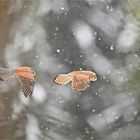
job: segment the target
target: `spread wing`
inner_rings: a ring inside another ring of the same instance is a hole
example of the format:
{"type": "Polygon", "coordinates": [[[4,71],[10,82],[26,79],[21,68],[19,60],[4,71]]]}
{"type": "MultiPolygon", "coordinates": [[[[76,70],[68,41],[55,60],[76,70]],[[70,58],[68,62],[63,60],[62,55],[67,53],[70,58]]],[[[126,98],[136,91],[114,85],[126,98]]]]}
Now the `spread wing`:
{"type": "Polygon", "coordinates": [[[71,81],[72,79],[72,75],[68,74],[60,74],[56,76],[53,81],[55,84],[64,85],[65,85],[71,81]]]}
{"type": "Polygon", "coordinates": [[[25,97],[33,95],[32,94],[34,89],[35,81],[35,80],[28,79],[24,77],[20,76],[18,78],[21,83],[21,87],[24,95],[25,97]]]}
{"type": "Polygon", "coordinates": [[[72,89],[74,92],[78,92],[83,91],[90,85],[90,80],[88,75],[82,74],[77,74],[73,76],[72,83],[72,89]]]}
{"type": "Polygon", "coordinates": [[[0,81],[4,81],[5,80],[0,77],[0,81]]]}
{"type": "Polygon", "coordinates": [[[13,77],[14,77],[15,71],[16,70],[12,69],[0,68],[0,81],[5,81],[13,77]]]}

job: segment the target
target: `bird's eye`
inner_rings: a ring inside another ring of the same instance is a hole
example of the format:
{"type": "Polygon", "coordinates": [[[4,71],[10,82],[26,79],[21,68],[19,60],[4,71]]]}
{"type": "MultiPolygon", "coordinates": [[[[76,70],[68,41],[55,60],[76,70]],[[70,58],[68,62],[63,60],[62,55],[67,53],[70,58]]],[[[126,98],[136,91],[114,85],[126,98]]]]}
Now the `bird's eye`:
{"type": "Polygon", "coordinates": [[[35,72],[32,71],[33,76],[37,75],[35,73],[35,72]]]}

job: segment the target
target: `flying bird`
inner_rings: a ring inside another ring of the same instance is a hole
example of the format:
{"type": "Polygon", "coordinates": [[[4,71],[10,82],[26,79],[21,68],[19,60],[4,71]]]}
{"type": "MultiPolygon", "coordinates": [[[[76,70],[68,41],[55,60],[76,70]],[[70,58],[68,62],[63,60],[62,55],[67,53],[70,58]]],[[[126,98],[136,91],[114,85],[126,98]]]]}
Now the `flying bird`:
{"type": "Polygon", "coordinates": [[[0,81],[7,81],[8,79],[15,78],[15,77],[20,81],[22,90],[25,97],[30,96],[32,95],[34,88],[35,80],[34,75],[35,77],[35,72],[29,67],[17,67],[19,68],[12,69],[0,68],[0,81]]]}
{"type": "Polygon", "coordinates": [[[96,73],[95,72],[83,70],[84,71],[74,71],[67,74],[59,74],[54,78],[53,82],[56,84],[61,85],[65,85],[72,81],[72,90],[75,92],[79,92],[83,91],[89,87],[90,83],[90,81],[96,81],[97,79],[96,73]]]}

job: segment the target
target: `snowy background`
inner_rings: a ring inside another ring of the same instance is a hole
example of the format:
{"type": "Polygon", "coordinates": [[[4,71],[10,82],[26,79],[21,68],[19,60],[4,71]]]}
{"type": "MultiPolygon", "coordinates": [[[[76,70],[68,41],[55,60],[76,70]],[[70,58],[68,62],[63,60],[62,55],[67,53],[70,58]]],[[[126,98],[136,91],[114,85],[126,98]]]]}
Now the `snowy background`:
{"type": "Polygon", "coordinates": [[[13,68],[26,65],[32,67],[36,73],[36,83],[34,92],[31,98],[25,98],[21,92],[20,85],[16,79],[7,81],[6,83],[0,83],[0,139],[7,140],[97,140],[140,140],[140,48],[140,1],[138,0],[74,0],[0,0],[0,63],[1,67],[13,68]],[[98,79],[96,82],[92,82],[90,87],[81,94],[72,93],[70,84],[63,86],[57,86],[52,83],[53,78],[59,73],[67,73],[74,70],[82,70],[91,70],[97,73],[98,79]]]}

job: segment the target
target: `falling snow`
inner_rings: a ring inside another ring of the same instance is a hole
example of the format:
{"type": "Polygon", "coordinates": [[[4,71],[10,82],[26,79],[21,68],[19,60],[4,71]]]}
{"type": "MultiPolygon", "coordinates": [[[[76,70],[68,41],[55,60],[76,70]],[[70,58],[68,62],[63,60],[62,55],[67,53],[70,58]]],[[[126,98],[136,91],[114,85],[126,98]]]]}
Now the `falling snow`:
{"type": "Polygon", "coordinates": [[[1,20],[0,41],[1,43],[0,54],[1,67],[14,68],[22,66],[30,66],[36,73],[35,77],[36,81],[33,94],[30,98],[25,98],[20,88],[20,84],[14,78],[0,84],[0,132],[0,138],[7,139],[11,138],[14,139],[41,140],[39,139],[68,140],[124,140],[128,139],[133,140],[139,140],[140,136],[139,131],[140,97],[139,93],[140,89],[140,58],[139,54],[140,50],[140,30],[139,5],[138,1],[133,1],[129,0],[125,1],[103,0],[43,0],[31,2],[27,2],[15,0],[12,1],[8,0],[6,1],[0,1],[1,9],[0,16],[1,20]],[[71,90],[73,87],[73,81],[65,85],[55,85],[52,80],[59,74],[64,74],[77,70],[89,70],[94,71],[97,75],[97,81],[91,81],[89,86],[86,90],[76,93],[71,90]],[[10,4],[3,3],[9,1],[10,4]]]}
{"type": "Polygon", "coordinates": [[[60,49],[57,49],[57,53],[60,53],[61,52],[60,49]]]}

